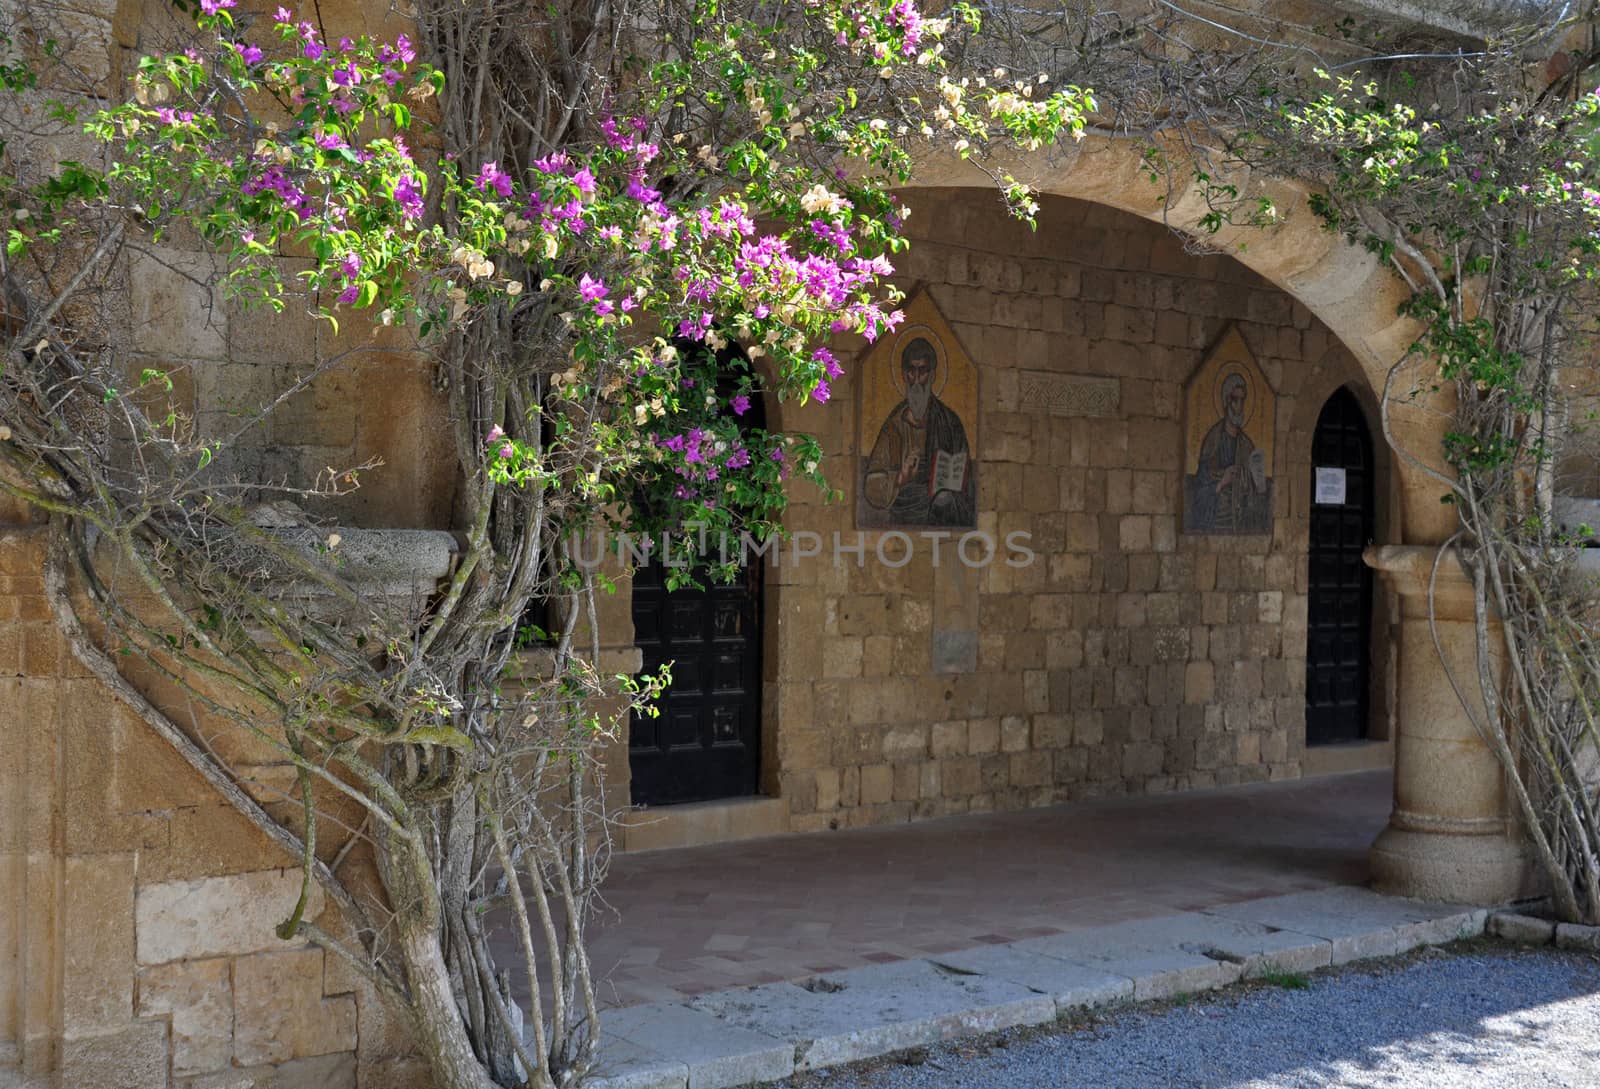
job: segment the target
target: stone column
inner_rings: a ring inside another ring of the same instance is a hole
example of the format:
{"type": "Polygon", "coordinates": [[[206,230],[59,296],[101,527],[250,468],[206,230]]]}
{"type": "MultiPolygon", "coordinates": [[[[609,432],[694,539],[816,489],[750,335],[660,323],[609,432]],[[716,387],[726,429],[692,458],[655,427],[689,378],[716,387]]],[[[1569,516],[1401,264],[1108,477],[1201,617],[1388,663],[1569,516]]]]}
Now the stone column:
{"type": "Polygon", "coordinates": [[[1439,641],[1429,617],[1429,586],[1436,546],[1388,545],[1368,548],[1365,561],[1382,575],[1399,604],[1395,805],[1388,827],[1377,837],[1370,854],[1374,889],[1398,895],[1480,905],[1503,903],[1525,892],[1528,870],[1516,823],[1510,815],[1503,772],[1450,683],[1445,663],[1479,713],[1472,585],[1453,555],[1442,562],[1434,583],[1433,614],[1439,641]]]}

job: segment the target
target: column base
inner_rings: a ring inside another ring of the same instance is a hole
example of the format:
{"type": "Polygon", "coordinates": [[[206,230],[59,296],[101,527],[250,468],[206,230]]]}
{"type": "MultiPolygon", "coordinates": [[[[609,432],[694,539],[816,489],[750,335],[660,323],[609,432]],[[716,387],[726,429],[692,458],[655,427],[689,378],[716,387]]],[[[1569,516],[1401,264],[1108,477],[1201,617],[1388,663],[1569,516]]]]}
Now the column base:
{"type": "Polygon", "coordinates": [[[1375,840],[1369,855],[1373,890],[1391,895],[1479,906],[1499,905],[1534,894],[1536,888],[1531,867],[1520,843],[1505,835],[1477,835],[1407,829],[1390,825],[1375,840]]]}

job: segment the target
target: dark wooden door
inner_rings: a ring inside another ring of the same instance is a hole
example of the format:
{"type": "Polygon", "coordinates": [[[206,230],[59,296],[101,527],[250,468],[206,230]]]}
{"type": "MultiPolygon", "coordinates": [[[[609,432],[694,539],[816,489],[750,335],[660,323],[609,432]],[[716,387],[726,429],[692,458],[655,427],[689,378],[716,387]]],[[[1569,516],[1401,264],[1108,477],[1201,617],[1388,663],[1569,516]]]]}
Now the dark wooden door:
{"type": "Polygon", "coordinates": [[[1373,533],[1373,454],[1370,434],[1357,399],[1344,388],[1330,396],[1319,417],[1312,445],[1313,500],[1310,527],[1306,681],[1306,741],[1314,746],[1364,738],[1368,717],[1372,574],[1361,556],[1373,533]],[[1318,502],[1317,469],[1344,471],[1343,502],[1318,502]]]}
{"type": "Polygon", "coordinates": [[[672,681],[659,703],[660,716],[634,715],[629,733],[633,804],[662,805],[755,794],[759,769],[761,683],[760,560],[748,565],[733,584],[721,585],[703,579],[706,589],[666,589],[664,569],[657,563],[641,569],[634,576],[632,612],[645,672],[651,673],[670,661],[672,681]]]}

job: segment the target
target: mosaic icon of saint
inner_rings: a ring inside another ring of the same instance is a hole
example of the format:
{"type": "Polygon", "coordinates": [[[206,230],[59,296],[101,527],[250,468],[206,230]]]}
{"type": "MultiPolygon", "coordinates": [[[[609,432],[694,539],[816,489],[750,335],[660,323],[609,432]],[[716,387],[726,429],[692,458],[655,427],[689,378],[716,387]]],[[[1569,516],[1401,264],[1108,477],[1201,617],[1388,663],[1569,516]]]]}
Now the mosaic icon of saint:
{"type": "Polygon", "coordinates": [[[975,480],[969,463],[971,454],[965,428],[958,414],[938,398],[934,388],[940,355],[928,338],[917,336],[901,352],[900,367],[905,396],[890,411],[879,430],[863,471],[863,494],[870,507],[887,512],[888,522],[899,525],[972,526],[975,514],[975,480]]]}

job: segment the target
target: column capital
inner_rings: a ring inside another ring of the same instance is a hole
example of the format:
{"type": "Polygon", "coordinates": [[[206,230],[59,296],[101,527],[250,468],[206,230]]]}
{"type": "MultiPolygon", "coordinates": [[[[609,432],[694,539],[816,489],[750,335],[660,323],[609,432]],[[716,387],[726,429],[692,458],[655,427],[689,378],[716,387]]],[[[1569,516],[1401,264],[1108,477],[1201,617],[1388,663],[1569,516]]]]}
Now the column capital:
{"type": "Polygon", "coordinates": [[[1408,619],[1428,617],[1431,591],[1432,613],[1435,619],[1450,621],[1471,621],[1475,619],[1474,586],[1457,550],[1434,545],[1368,545],[1363,554],[1364,562],[1382,577],[1385,587],[1400,598],[1402,615],[1408,619]]]}

